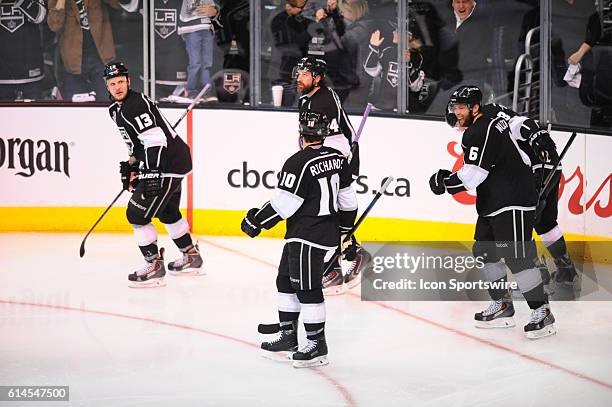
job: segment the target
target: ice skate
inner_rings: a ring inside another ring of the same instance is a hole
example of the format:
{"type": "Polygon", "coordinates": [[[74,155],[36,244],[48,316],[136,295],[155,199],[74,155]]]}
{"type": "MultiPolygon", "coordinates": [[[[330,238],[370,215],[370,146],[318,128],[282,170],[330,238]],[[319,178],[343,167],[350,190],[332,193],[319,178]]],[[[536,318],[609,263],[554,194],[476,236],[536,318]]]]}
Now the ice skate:
{"type": "Polygon", "coordinates": [[[129,284],[128,282],[129,287],[136,288],[147,288],[162,287],[166,285],[164,278],[166,273],[163,256],[164,252],[164,248],[161,248],[156,258],[146,261],[145,265],[140,269],[129,275],[128,276],[129,284]]]}
{"type": "Polygon", "coordinates": [[[323,293],[327,296],[340,295],[345,293],[344,279],[342,273],[341,267],[335,267],[328,274],[323,277],[322,282],[323,293]]]}
{"type": "Polygon", "coordinates": [[[532,311],[531,318],[528,324],[524,328],[527,338],[532,339],[536,339],[541,338],[555,334],[556,330],[554,326],[555,319],[552,313],[551,313],[549,304],[545,304],[540,307],[532,311]]]}
{"type": "Polygon", "coordinates": [[[189,251],[183,253],[183,257],[169,263],[168,268],[169,273],[174,276],[195,276],[204,275],[203,263],[198,244],[195,244],[189,251]]]}
{"type": "Polygon", "coordinates": [[[488,308],[481,312],[475,314],[475,326],[479,328],[491,329],[492,328],[507,328],[514,327],[515,323],[513,317],[515,312],[511,298],[505,297],[499,300],[495,300],[491,302],[488,308]]]}
{"type": "Polygon", "coordinates": [[[304,348],[294,353],[291,358],[294,367],[297,368],[314,367],[326,365],[329,363],[327,357],[328,351],[325,338],[322,337],[314,340],[308,339],[304,348]]]}
{"type": "Polygon", "coordinates": [[[297,351],[298,347],[297,329],[297,325],[295,322],[292,329],[286,330],[281,330],[276,334],[275,338],[270,341],[262,342],[261,345],[261,353],[263,357],[274,360],[286,362],[289,361],[292,354],[297,351]]]}
{"type": "Polygon", "coordinates": [[[350,262],[348,273],[344,276],[344,282],[348,289],[354,288],[361,283],[362,276],[368,269],[371,265],[372,258],[370,253],[362,247],[360,246],[357,252],[357,256],[354,260],[350,262]]]}

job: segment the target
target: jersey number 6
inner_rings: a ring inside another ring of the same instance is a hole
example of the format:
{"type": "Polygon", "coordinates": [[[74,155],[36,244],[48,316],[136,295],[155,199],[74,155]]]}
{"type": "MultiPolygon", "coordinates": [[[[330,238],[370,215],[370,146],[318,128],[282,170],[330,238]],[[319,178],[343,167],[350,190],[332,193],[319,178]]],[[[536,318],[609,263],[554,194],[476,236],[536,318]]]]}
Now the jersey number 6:
{"type": "Polygon", "coordinates": [[[478,150],[479,148],[475,146],[474,146],[470,148],[469,155],[468,157],[470,161],[475,161],[478,157],[478,150]]]}

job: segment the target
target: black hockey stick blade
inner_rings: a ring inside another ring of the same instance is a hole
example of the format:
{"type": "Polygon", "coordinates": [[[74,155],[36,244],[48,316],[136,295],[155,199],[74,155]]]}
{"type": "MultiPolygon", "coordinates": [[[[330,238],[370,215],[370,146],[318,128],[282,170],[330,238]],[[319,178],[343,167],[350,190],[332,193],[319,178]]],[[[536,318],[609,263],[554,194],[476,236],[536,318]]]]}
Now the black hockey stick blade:
{"type": "MultiPolygon", "coordinates": [[[[344,242],[348,242],[352,237],[361,224],[365,219],[377,202],[382,196],[394,178],[390,176],[386,177],[380,189],[352,228],[349,231],[344,238],[344,242]]],[[[339,246],[332,257],[322,275],[326,275],[330,270],[332,268],[335,260],[341,255],[339,246]]]]}
{"type": "Polygon", "coordinates": [[[107,213],[115,203],[118,200],[125,190],[123,188],[121,191],[114,199],[94,224],[87,233],[83,240],[82,240],[79,251],[79,255],[82,259],[85,253],[85,243],[88,237],[92,232],[94,229],[107,213]]]}
{"type": "Polygon", "coordinates": [[[258,332],[261,334],[274,334],[279,332],[280,330],[280,326],[277,322],[272,324],[259,324],[258,327],[258,332]]]}

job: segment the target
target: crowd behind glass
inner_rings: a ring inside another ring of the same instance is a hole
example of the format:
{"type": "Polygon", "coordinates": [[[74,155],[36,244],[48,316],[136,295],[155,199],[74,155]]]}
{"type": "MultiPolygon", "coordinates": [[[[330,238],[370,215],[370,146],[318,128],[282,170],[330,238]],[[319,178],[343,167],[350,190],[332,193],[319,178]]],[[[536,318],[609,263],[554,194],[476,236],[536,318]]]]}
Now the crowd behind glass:
{"type": "Polygon", "coordinates": [[[376,110],[391,114],[442,116],[450,93],[461,84],[476,84],[482,89],[485,101],[517,108],[517,89],[529,89],[531,108],[524,110],[537,118],[542,91],[550,89],[550,119],[553,123],[612,130],[612,0],[548,0],[550,29],[545,37],[539,28],[545,1],[531,0],[249,0],[149,0],[145,5],[142,0],[0,0],[0,103],[21,103],[25,101],[102,102],[109,101],[102,77],[103,64],[120,59],[130,68],[132,88],[152,94],[161,103],[189,103],[207,83],[212,86],[201,99],[202,104],[267,107],[273,106],[272,87],[283,92],[276,104],[289,109],[298,103],[293,69],[298,60],[309,55],[325,59],[328,66],[327,85],[334,88],[349,112],[360,113],[369,101],[376,110]],[[148,28],[155,42],[144,45],[143,26],[148,28]],[[144,65],[144,49],[153,51],[152,66],[144,65]],[[541,48],[548,54],[547,63],[539,64],[541,48]],[[145,75],[156,83],[153,89],[145,88],[145,75]],[[257,27],[256,35],[251,35],[251,27],[257,27]],[[548,40],[540,49],[540,38],[548,40]],[[526,66],[533,72],[520,71],[526,66]]]}

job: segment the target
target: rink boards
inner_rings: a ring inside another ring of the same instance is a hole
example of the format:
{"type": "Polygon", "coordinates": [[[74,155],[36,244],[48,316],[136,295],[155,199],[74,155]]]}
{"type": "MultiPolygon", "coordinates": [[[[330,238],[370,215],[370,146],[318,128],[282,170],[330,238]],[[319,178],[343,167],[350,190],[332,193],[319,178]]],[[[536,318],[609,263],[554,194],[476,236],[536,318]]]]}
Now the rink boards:
{"type": "MultiPolygon", "coordinates": [[[[0,204],[0,231],[82,231],[88,229],[121,189],[118,162],[127,158],[127,150],[117,129],[104,108],[64,107],[0,107],[3,125],[0,134],[0,183],[4,187],[0,204]]],[[[361,175],[355,184],[361,209],[367,205],[386,176],[393,176],[396,180],[374,209],[360,231],[360,239],[368,240],[471,240],[476,216],[473,195],[466,192],[455,196],[434,196],[429,189],[428,179],[438,168],[457,169],[461,164],[461,134],[439,121],[431,121],[370,117],[365,126],[361,140],[361,175]]],[[[195,233],[238,236],[240,221],[246,210],[269,200],[276,182],[276,175],[283,163],[298,148],[296,113],[284,112],[201,109],[193,112],[191,137],[194,162],[192,189],[184,181],[182,206],[190,215],[195,233]]],[[[610,160],[612,137],[579,133],[564,161],[559,221],[563,230],[576,240],[612,239],[612,165],[610,160]]],[[[123,217],[128,198],[127,192],[98,227],[99,231],[126,231],[131,229],[123,217]]],[[[553,132],[559,151],[569,138],[569,133],[553,132]]],[[[182,109],[164,109],[169,122],[173,123],[182,113],[182,109]]],[[[187,119],[178,128],[179,134],[187,140],[187,119]]],[[[283,229],[267,232],[268,236],[282,236],[283,229]]],[[[356,128],[361,118],[354,115],[352,122],[356,128]]]]}

